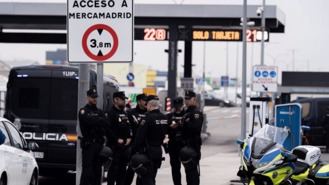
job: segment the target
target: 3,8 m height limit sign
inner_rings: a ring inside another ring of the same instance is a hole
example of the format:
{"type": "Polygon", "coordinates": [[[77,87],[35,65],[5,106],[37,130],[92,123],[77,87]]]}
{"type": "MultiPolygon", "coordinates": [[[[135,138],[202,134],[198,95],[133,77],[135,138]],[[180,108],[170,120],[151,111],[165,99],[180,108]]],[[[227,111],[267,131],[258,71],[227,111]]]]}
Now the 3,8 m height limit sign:
{"type": "Polygon", "coordinates": [[[110,62],[131,62],[133,59],[133,27],[134,23],[133,10],[133,0],[67,0],[67,13],[68,35],[67,39],[68,43],[68,60],[72,63],[84,63],[97,62],[101,63],[110,62]]]}

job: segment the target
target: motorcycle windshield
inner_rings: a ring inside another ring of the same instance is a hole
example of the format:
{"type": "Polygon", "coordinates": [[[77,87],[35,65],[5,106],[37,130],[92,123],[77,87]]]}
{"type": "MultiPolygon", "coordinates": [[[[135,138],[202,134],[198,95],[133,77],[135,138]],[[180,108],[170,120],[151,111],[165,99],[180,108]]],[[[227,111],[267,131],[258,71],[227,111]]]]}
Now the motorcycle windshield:
{"type": "Polygon", "coordinates": [[[252,154],[253,158],[258,159],[259,159],[268,151],[274,146],[276,145],[276,143],[270,140],[262,138],[255,138],[253,141],[252,148],[253,146],[253,150],[252,154]]]}
{"type": "Polygon", "coordinates": [[[269,125],[266,125],[258,131],[253,137],[258,139],[259,140],[259,145],[263,146],[264,148],[264,145],[268,145],[270,142],[275,143],[281,145],[283,145],[284,142],[288,136],[289,132],[288,129],[269,125]],[[260,143],[262,143],[264,144],[260,144],[260,143]]]}

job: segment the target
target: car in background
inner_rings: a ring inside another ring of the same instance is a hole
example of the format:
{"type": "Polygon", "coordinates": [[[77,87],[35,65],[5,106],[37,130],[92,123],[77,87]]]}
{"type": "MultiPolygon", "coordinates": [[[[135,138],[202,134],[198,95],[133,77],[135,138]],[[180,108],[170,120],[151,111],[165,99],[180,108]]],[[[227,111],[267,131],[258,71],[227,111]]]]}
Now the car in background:
{"type": "Polygon", "coordinates": [[[0,118],[0,130],[5,137],[4,143],[0,143],[0,185],[38,185],[38,166],[36,161],[31,151],[38,147],[36,143],[27,143],[15,126],[11,122],[4,118],[0,118]]]}
{"type": "Polygon", "coordinates": [[[205,94],[204,96],[205,106],[211,106],[228,107],[232,107],[236,105],[231,101],[229,100],[224,100],[214,96],[213,94],[205,94]]]}
{"type": "Polygon", "coordinates": [[[307,127],[308,125],[309,129],[304,131],[304,135],[306,139],[304,144],[307,144],[319,146],[328,146],[328,142],[327,138],[329,133],[325,130],[327,123],[325,117],[329,110],[329,98],[299,98],[296,100],[292,102],[296,103],[300,103],[302,107],[302,125],[307,127]]]}

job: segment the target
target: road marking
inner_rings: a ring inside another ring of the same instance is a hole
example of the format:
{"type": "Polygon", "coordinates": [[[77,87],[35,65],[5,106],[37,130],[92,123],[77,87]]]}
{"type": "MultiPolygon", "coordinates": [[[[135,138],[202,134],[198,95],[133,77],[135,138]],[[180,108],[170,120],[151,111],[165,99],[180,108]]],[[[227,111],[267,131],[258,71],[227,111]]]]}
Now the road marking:
{"type": "Polygon", "coordinates": [[[224,119],[229,119],[241,117],[237,114],[236,114],[229,116],[225,116],[224,119]]]}

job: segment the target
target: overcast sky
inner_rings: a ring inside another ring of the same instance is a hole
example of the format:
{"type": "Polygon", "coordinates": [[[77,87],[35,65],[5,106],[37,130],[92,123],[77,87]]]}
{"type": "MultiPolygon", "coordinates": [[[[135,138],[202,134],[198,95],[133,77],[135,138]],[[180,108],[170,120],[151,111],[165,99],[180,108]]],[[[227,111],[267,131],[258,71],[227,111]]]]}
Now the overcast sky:
{"type": "MultiPolygon", "coordinates": [[[[268,0],[267,3],[277,5],[286,14],[286,32],[283,34],[270,34],[270,43],[266,43],[265,54],[266,52],[265,64],[272,64],[275,57],[277,64],[282,70],[292,70],[293,49],[295,52],[296,70],[329,71],[328,59],[329,59],[328,45],[329,41],[329,13],[328,9],[329,5],[329,0],[268,0]]],[[[45,63],[45,50],[54,50],[58,48],[65,48],[65,45],[9,44],[0,44],[0,60],[33,60],[45,63]]],[[[156,69],[163,69],[167,68],[167,54],[163,52],[168,46],[168,42],[149,42],[135,41],[135,62],[151,66],[156,69]]],[[[212,76],[217,77],[225,74],[226,53],[226,43],[212,42],[206,43],[206,72],[212,76]]],[[[135,0],[136,3],[168,3],[201,4],[242,4],[243,0],[141,0],[135,0]]],[[[194,43],[193,63],[196,64],[193,72],[201,74],[202,70],[203,52],[203,42],[194,43]]],[[[229,72],[230,76],[235,76],[236,67],[237,45],[241,45],[241,43],[228,43],[229,59],[229,72]]],[[[248,67],[252,64],[258,64],[260,60],[260,43],[248,44],[248,67]]],[[[31,0],[34,2],[66,2],[66,0],[31,0]]],[[[261,4],[262,0],[249,0],[249,4],[261,4]]],[[[179,55],[179,65],[183,65],[183,54],[179,55]]],[[[239,62],[241,63],[241,48],[240,47],[239,62]]],[[[179,47],[183,50],[183,43],[179,43],[179,47]]],[[[20,0],[20,2],[26,2],[30,0],[20,0]]],[[[182,66],[178,69],[182,72],[182,66]]],[[[241,69],[240,64],[239,65],[239,72],[241,69]]],[[[9,0],[0,0],[2,2],[9,0]]],[[[18,0],[10,0],[13,1],[18,2],[18,0]]]]}

